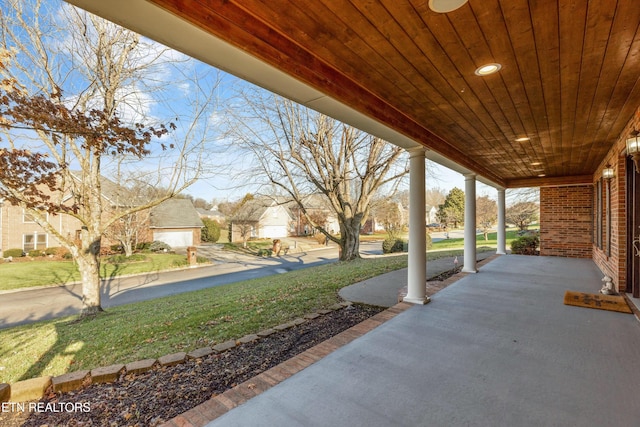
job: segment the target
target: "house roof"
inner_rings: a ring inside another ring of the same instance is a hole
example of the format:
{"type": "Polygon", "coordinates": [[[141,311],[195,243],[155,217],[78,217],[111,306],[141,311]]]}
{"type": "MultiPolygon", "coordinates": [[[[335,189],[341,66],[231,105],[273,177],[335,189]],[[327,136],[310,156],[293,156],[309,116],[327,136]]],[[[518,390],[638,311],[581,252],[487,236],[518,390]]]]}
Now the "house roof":
{"type": "Polygon", "coordinates": [[[220,212],[216,210],[210,210],[202,208],[196,208],[196,210],[200,216],[201,217],[220,218],[224,218],[224,215],[220,212]]]}
{"type": "Polygon", "coordinates": [[[428,147],[427,156],[460,172],[475,172],[483,182],[506,187],[588,183],[612,146],[631,132],[630,122],[640,103],[640,25],[640,8],[637,0],[566,1],[562,0],[471,0],[450,13],[435,13],[426,0],[354,1],[317,0],[310,3],[290,0],[213,2],[170,0],[152,0],[132,6],[127,0],[97,2],[90,0],[67,0],[247,80],[404,147],[428,147]],[[480,66],[498,62],[502,67],[496,74],[481,76],[475,73],[480,66]]]}
{"type": "MultiPolygon", "coordinates": [[[[136,194],[126,187],[115,182],[101,174],[100,177],[100,185],[102,197],[114,206],[134,206],[142,204],[143,202],[136,194]]],[[[82,182],[82,171],[70,171],[70,175],[79,182],[82,182]]]]}
{"type": "Polygon", "coordinates": [[[291,213],[286,205],[278,203],[278,201],[268,197],[261,197],[249,200],[243,204],[241,208],[233,215],[233,220],[240,220],[245,221],[258,222],[269,208],[281,206],[291,218],[291,213]]]}
{"type": "Polygon", "coordinates": [[[191,201],[187,199],[168,199],[150,210],[150,226],[153,228],[198,228],[203,227],[202,221],[191,201]]]}
{"type": "Polygon", "coordinates": [[[233,216],[234,221],[235,220],[249,221],[258,222],[269,207],[275,205],[275,201],[271,199],[259,198],[249,200],[244,203],[233,216]]]}

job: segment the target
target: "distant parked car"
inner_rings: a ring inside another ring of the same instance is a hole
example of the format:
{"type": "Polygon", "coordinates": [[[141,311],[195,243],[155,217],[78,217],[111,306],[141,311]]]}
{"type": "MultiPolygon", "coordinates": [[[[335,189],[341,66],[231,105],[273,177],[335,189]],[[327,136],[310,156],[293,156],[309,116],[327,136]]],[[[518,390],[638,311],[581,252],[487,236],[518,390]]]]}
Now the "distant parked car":
{"type": "Polygon", "coordinates": [[[426,226],[429,232],[436,232],[445,231],[446,229],[446,227],[439,223],[431,223],[426,226]]]}

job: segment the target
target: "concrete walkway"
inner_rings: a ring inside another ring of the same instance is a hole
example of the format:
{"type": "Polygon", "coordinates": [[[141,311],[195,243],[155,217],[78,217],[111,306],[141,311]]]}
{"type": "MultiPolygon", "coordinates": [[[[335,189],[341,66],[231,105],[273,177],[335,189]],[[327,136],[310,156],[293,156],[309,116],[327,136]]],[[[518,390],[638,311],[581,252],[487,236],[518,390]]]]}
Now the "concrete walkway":
{"type": "MultiPolygon", "coordinates": [[[[406,268],[394,271],[359,282],[341,289],[338,294],[347,301],[372,305],[383,307],[390,307],[394,305],[398,302],[398,294],[401,289],[406,287],[408,282],[408,273],[406,268]]],[[[438,276],[455,268],[454,260],[457,257],[444,257],[434,260],[427,261],[426,269],[427,273],[427,280],[438,276]]],[[[488,251],[478,252],[476,258],[479,262],[484,260],[495,254],[495,249],[488,251]]],[[[463,267],[463,256],[458,257],[458,267],[463,267]]]]}
{"type": "Polygon", "coordinates": [[[640,417],[637,395],[640,384],[640,323],[633,315],[562,305],[565,290],[596,292],[600,289],[602,274],[591,260],[506,255],[484,264],[478,274],[469,274],[433,296],[430,304],[411,307],[367,333],[341,347],[307,367],[209,423],[208,427],[241,426],[562,426],[636,426],[640,417]]]}

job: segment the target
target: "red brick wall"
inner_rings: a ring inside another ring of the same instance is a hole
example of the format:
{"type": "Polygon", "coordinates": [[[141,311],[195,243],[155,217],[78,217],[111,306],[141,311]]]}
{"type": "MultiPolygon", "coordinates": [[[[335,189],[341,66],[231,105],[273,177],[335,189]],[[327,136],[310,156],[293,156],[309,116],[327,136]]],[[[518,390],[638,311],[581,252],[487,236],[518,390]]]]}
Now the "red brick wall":
{"type": "Polygon", "coordinates": [[[540,255],[585,258],[592,258],[593,224],[593,187],[589,185],[579,186],[545,187],[540,188],[540,255]]]}
{"type": "MultiPolygon", "coordinates": [[[[625,155],[617,150],[620,147],[614,147],[604,164],[611,166],[614,170],[615,176],[607,185],[605,181],[604,186],[610,186],[610,212],[611,216],[610,237],[610,251],[607,253],[606,210],[606,197],[603,193],[603,242],[602,249],[593,244],[593,260],[603,273],[613,278],[614,283],[619,291],[624,291],[626,279],[626,186],[625,180],[626,172],[625,155]]],[[[594,175],[594,180],[602,175],[602,167],[594,175]]]]}
{"type": "Polygon", "coordinates": [[[626,291],[627,255],[627,232],[626,169],[625,139],[632,131],[640,129],[640,107],[631,119],[618,139],[603,160],[594,174],[594,182],[602,177],[602,170],[608,165],[614,169],[614,178],[610,181],[611,195],[611,250],[609,254],[606,253],[606,246],[600,249],[593,245],[593,260],[603,273],[613,278],[613,282],[619,292],[626,291]]]}

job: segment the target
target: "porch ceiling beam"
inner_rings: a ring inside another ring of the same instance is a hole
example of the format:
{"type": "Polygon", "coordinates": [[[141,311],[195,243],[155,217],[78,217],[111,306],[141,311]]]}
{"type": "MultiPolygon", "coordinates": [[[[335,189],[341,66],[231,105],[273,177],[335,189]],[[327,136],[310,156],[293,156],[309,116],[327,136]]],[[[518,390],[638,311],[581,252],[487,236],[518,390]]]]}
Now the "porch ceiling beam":
{"type": "Polygon", "coordinates": [[[593,175],[580,175],[578,176],[550,177],[541,177],[531,178],[515,179],[507,181],[507,185],[506,188],[517,188],[540,187],[566,186],[583,185],[591,185],[593,182],[593,175]]]}

